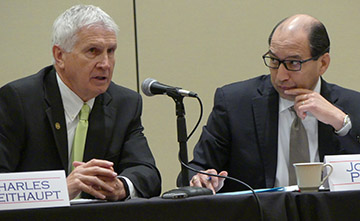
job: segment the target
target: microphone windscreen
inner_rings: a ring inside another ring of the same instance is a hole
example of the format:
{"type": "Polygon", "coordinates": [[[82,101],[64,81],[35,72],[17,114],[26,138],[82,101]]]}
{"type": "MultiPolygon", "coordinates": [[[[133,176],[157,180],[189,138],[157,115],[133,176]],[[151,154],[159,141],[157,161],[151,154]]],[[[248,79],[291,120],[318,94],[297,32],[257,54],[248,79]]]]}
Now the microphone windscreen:
{"type": "Polygon", "coordinates": [[[148,96],[152,96],[155,95],[151,93],[151,86],[155,81],[156,83],[156,80],[151,78],[148,78],[144,80],[141,87],[143,93],[148,96]]]}

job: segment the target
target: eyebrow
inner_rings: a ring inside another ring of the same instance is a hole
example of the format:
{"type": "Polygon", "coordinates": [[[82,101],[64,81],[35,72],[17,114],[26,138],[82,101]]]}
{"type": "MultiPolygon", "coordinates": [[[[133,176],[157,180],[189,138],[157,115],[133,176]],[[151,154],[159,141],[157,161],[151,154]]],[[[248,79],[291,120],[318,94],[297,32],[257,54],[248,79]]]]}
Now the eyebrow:
{"type": "MultiPolygon", "coordinates": [[[[292,59],[290,58],[294,59],[298,59],[301,60],[302,58],[298,55],[291,55],[293,56],[289,56],[282,60],[289,60],[289,58],[292,59]]],[[[278,57],[278,56],[270,50],[269,49],[269,54],[271,54],[271,55],[276,57],[277,59],[278,57]]]]}

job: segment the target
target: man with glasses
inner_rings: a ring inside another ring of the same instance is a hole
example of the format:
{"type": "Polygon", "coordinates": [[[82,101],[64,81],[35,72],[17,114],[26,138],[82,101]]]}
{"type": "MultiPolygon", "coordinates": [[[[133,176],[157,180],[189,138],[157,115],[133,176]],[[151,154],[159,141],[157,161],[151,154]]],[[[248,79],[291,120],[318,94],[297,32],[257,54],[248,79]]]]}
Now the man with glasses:
{"type": "MultiPolygon", "coordinates": [[[[321,77],[326,71],[330,62],[330,41],[324,25],[318,20],[308,15],[295,15],[283,20],[275,26],[269,38],[269,49],[263,56],[263,60],[270,71],[270,75],[263,75],[246,81],[230,84],[218,89],[215,95],[214,106],[200,139],[194,150],[194,158],[190,165],[209,173],[235,177],[255,188],[267,188],[281,186],[295,185],[293,166],[294,155],[302,161],[314,162],[323,161],[324,155],[352,153],[360,153],[360,121],[360,93],[328,83],[321,77]],[[293,136],[293,131],[302,131],[301,135],[293,136]],[[297,126],[292,126],[297,118],[297,126]],[[294,143],[301,143],[298,148],[294,143]]],[[[224,192],[245,189],[246,187],[230,180],[224,182],[224,178],[210,177],[206,175],[192,173],[190,182],[190,186],[202,186],[212,189],[214,193],[220,190],[224,192]]]]}

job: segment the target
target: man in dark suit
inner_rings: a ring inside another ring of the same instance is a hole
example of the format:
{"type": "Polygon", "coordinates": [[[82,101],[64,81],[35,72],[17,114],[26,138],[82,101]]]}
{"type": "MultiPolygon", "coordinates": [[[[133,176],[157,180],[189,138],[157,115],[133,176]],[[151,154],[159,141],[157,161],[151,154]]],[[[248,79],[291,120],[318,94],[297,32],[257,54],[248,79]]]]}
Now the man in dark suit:
{"type": "Polygon", "coordinates": [[[45,170],[65,170],[67,174],[67,183],[70,200],[83,192],[97,198],[112,200],[121,200],[131,197],[150,197],[159,195],[161,186],[160,174],[156,167],[155,162],[144,135],[140,117],[142,110],[142,101],[139,94],[111,82],[115,59],[115,52],[117,45],[117,36],[118,28],[112,18],[99,8],[94,6],[77,5],[70,8],[58,17],[53,26],[53,49],[54,65],[46,67],[34,75],[15,81],[4,86],[0,90],[0,172],[36,171],[45,170]],[[73,150],[72,146],[79,119],[78,113],[84,104],[90,107],[90,112],[84,152],[81,162],[72,159],[73,150]]]}
{"type": "MultiPolygon", "coordinates": [[[[227,85],[216,90],[213,110],[203,131],[199,141],[194,150],[194,159],[189,163],[194,167],[209,173],[235,177],[255,188],[265,188],[292,185],[289,180],[291,167],[289,160],[289,141],[291,123],[295,117],[299,116],[306,130],[309,156],[309,162],[323,161],[324,155],[352,153],[360,153],[360,110],[360,93],[328,83],[321,77],[327,69],[330,62],[329,48],[330,44],[326,29],[320,21],[308,15],[295,15],[281,21],[273,30],[269,38],[269,49],[263,57],[265,65],[269,67],[270,75],[264,75],[248,80],[227,85]]],[[[202,186],[212,189],[214,193],[218,191],[234,191],[247,188],[238,183],[214,177],[210,178],[206,175],[192,173],[190,182],[190,186],[202,186]]]]}

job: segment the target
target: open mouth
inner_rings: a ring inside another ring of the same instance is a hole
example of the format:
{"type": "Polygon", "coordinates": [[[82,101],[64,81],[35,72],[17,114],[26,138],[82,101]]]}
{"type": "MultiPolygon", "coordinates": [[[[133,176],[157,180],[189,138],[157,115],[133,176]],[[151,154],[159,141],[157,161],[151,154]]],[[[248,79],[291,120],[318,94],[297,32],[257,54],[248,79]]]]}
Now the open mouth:
{"type": "Polygon", "coordinates": [[[95,78],[95,79],[100,80],[106,80],[107,78],[102,76],[98,76],[96,77],[95,78]]]}

